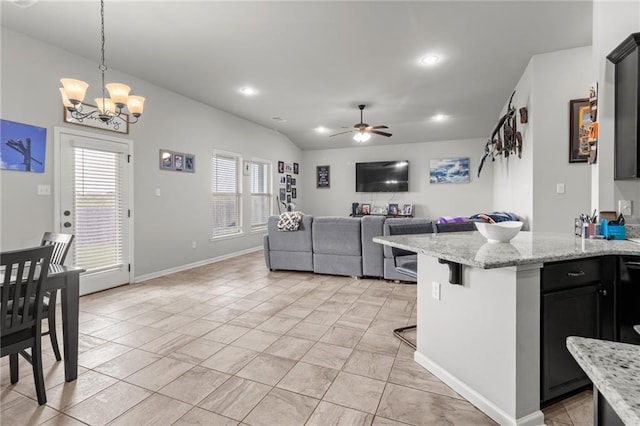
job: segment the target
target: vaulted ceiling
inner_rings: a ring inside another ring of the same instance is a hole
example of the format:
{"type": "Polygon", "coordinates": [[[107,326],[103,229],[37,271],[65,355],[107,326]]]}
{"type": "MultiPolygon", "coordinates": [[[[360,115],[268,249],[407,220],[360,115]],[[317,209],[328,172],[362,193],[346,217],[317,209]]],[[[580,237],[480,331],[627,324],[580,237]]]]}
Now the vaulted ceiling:
{"type": "MultiPolygon", "coordinates": [[[[357,146],[350,134],[328,137],[359,122],[358,104],[365,104],[364,121],[372,125],[386,124],[393,137],[375,136],[363,146],[463,139],[487,136],[532,55],[591,44],[592,10],[591,1],[282,1],[105,1],[106,55],[108,66],[281,132],[304,150],[357,146]],[[418,59],[433,53],[441,59],[435,66],[422,66],[418,59]],[[244,97],[238,89],[252,86],[258,93],[244,97]],[[447,117],[443,122],[431,119],[437,113],[447,117]],[[325,134],[315,130],[319,125],[327,129],[325,134]]],[[[41,1],[25,8],[4,0],[1,5],[2,26],[21,32],[92,60],[99,61],[99,1],[41,1]]]]}

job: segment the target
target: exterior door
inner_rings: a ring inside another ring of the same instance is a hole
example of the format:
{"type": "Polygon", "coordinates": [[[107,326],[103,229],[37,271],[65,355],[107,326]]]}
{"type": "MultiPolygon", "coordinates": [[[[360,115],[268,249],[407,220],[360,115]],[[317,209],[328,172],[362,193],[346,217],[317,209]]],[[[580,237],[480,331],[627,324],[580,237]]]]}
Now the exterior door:
{"type": "Polygon", "coordinates": [[[108,137],[98,134],[75,131],[65,128],[56,128],[56,167],[57,220],[60,232],[76,234],[66,262],[81,267],[87,270],[80,277],[80,295],[99,291],[131,282],[131,218],[130,210],[131,196],[131,173],[130,154],[132,150],[132,141],[108,137]]]}

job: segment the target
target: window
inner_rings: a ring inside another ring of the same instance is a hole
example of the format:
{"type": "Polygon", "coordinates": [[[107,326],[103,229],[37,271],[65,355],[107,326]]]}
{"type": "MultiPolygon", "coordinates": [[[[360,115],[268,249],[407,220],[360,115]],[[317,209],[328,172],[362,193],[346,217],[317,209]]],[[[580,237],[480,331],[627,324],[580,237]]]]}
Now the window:
{"type": "Polygon", "coordinates": [[[254,160],[251,164],[251,224],[252,230],[265,229],[267,225],[268,218],[272,212],[272,202],[271,165],[268,161],[254,160]]]}
{"type": "Polygon", "coordinates": [[[217,237],[238,234],[242,233],[241,214],[241,185],[239,177],[240,163],[240,156],[230,153],[214,152],[212,159],[212,193],[213,221],[212,238],[217,237]]]}

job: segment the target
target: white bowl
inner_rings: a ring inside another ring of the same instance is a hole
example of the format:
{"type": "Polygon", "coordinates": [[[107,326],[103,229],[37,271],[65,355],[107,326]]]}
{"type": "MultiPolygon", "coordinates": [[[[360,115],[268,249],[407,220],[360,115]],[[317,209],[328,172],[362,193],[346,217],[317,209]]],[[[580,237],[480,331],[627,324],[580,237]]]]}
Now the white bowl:
{"type": "Polygon", "coordinates": [[[479,232],[486,238],[489,243],[507,243],[517,235],[524,223],[520,221],[505,221],[503,222],[498,222],[493,224],[482,222],[475,222],[475,225],[479,232]]]}

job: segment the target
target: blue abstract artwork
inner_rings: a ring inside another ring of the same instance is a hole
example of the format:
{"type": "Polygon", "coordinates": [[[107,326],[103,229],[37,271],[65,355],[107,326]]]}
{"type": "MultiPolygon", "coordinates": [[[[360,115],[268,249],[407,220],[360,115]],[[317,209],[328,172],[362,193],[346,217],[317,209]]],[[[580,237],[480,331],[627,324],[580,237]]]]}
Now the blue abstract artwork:
{"type": "Polygon", "coordinates": [[[45,165],[46,141],[46,128],[39,127],[5,120],[0,119],[0,168],[6,170],[23,171],[40,173],[44,173],[45,165]]]}
{"type": "Polygon", "coordinates": [[[450,158],[430,160],[430,183],[470,183],[469,166],[469,157],[456,157],[454,158],[450,158]]]}

